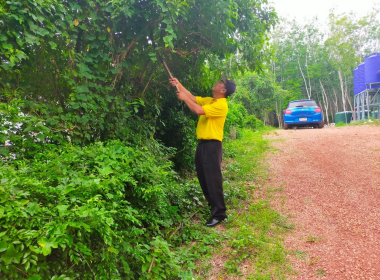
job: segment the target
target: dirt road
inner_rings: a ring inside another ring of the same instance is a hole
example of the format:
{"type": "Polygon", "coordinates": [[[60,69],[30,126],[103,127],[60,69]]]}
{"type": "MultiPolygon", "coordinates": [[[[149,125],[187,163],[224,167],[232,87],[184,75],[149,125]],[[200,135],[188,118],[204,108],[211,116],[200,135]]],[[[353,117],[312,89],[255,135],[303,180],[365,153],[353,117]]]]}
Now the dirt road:
{"type": "Polygon", "coordinates": [[[290,258],[294,269],[298,272],[292,279],[380,279],[380,126],[357,126],[349,127],[315,129],[279,130],[268,136],[277,151],[270,156],[270,185],[282,189],[274,203],[274,207],[284,214],[290,216],[290,221],[295,224],[295,229],[288,234],[285,240],[286,248],[291,251],[290,258]]]}

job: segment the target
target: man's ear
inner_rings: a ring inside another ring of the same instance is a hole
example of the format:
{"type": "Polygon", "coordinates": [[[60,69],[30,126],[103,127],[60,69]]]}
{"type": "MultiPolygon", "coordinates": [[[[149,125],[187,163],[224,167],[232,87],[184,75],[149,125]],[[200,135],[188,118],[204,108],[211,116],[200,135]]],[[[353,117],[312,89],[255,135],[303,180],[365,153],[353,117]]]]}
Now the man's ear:
{"type": "Polygon", "coordinates": [[[224,87],[222,90],[221,88],[221,93],[223,93],[225,95],[227,91],[224,87]]]}

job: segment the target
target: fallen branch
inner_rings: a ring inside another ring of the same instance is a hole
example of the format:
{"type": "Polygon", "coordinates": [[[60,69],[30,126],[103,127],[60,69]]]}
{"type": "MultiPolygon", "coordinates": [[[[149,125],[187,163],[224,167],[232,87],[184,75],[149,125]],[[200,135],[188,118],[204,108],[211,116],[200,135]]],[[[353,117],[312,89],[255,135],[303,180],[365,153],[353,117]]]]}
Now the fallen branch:
{"type": "MultiPolygon", "coordinates": [[[[176,231],[177,233],[179,229],[183,227],[184,224],[181,222],[180,224],[174,231],[170,236],[169,239],[171,239],[176,233],[176,231]]],[[[192,215],[185,219],[186,220],[190,219],[199,212],[197,211],[192,214],[192,215]]]]}
{"type": "Polygon", "coordinates": [[[151,269],[153,268],[154,261],[154,257],[153,255],[152,259],[148,272],[149,275],[151,273],[151,269]]]}

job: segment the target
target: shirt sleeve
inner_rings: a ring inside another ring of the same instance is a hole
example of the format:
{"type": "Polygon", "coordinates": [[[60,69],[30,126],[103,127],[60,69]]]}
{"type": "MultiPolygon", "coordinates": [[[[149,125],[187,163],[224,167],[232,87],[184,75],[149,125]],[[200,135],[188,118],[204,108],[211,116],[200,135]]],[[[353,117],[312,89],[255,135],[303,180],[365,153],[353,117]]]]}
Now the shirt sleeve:
{"type": "Polygon", "coordinates": [[[196,96],[196,103],[201,106],[207,105],[208,104],[212,101],[212,98],[208,97],[202,98],[204,97],[196,96]]]}
{"type": "Polygon", "coordinates": [[[209,105],[206,105],[202,106],[203,109],[205,113],[206,117],[222,117],[227,115],[228,109],[226,103],[218,102],[216,102],[209,105]]]}

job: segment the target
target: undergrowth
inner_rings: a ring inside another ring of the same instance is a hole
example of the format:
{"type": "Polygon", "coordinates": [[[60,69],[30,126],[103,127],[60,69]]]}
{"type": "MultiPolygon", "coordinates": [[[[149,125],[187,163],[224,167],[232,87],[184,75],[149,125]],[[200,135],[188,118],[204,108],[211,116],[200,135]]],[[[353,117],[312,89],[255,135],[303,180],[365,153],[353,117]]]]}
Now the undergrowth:
{"type": "Polygon", "coordinates": [[[197,179],[181,179],[173,168],[173,163],[168,159],[174,151],[152,141],[144,146],[130,146],[119,141],[101,142],[85,147],[60,146],[37,155],[32,159],[22,159],[3,163],[0,169],[0,279],[208,279],[215,274],[221,277],[228,275],[244,275],[242,279],[282,279],[287,272],[285,249],[281,242],[281,234],[290,229],[286,220],[273,210],[265,197],[257,198],[253,194],[260,191],[265,183],[266,171],[260,163],[269,144],[263,138],[263,131],[242,130],[240,139],[224,142],[224,186],[229,218],[226,222],[215,228],[207,228],[203,224],[210,215],[197,179]],[[215,258],[223,259],[223,269],[216,271],[209,261],[215,258]]]}
{"type": "Polygon", "coordinates": [[[336,124],[335,123],[335,127],[352,126],[369,125],[380,125],[380,119],[375,119],[371,118],[364,120],[354,121],[350,123],[344,124],[346,123],[340,122],[336,124]]]}

